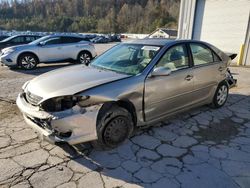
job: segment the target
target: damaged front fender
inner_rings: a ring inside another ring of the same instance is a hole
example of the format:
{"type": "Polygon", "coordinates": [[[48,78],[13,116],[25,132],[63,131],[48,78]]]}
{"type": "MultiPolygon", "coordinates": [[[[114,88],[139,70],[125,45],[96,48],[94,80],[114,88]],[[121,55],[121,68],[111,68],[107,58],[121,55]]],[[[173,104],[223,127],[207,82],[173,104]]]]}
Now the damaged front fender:
{"type": "Polygon", "coordinates": [[[103,104],[99,104],[87,107],[81,107],[77,105],[70,109],[64,111],[51,113],[40,110],[39,107],[33,106],[27,103],[22,93],[18,95],[17,101],[17,105],[23,114],[27,123],[39,134],[47,140],[54,143],[57,142],[66,142],[70,144],[76,144],[97,139],[96,126],[97,119],[98,113],[103,104]]]}
{"type": "Polygon", "coordinates": [[[78,106],[75,106],[71,109],[65,111],[53,113],[55,115],[56,119],[51,121],[51,125],[52,129],[56,131],[55,134],[60,137],[64,139],[64,141],[69,143],[70,144],[76,144],[97,139],[97,136],[96,125],[98,113],[102,105],[103,104],[97,104],[99,105],[89,106],[91,107],[82,108],[78,106]],[[62,135],[66,133],[70,133],[69,137],[63,137],[62,135]]]}

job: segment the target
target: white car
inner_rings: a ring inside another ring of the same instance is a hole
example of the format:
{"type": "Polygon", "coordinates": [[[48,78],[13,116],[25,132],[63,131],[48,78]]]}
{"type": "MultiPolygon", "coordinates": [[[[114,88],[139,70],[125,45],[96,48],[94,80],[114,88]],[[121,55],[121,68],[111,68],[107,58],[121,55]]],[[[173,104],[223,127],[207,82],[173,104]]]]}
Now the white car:
{"type": "Polygon", "coordinates": [[[20,67],[27,70],[34,69],[39,63],[58,62],[72,61],[80,63],[88,64],[91,60],[93,58],[97,55],[94,46],[91,42],[85,40],[85,38],[78,36],[56,35],[50,35],[41,38],[32,42],[28,44],[10,47],[2,50],[0,56],[0,61],[1,63],[10,67],[20,67]]]}

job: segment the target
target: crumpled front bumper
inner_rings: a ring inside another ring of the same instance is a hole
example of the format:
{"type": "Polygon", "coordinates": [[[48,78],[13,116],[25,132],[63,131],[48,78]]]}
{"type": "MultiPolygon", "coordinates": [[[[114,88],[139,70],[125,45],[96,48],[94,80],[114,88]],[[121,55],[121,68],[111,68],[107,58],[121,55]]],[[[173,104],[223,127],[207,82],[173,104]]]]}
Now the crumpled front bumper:
{"type": "Polygon", "coordinates": [[[52,143],[62,142],[66,142],[72,145],[89,141],[97,139],[96,126],[98,112],[102,105],[96,105],[89,107],[83,108],[77,105],[70,109],[65,111],[49,113],[44,111],[40,110],[38,106],[34,106],[28,103],[25,98],[23,93],[18,95],[16,103],[18,107],[23,114],[25,120],[27,124],[31,126],[38,134],[41,138],[46,140],[52,143]]]}

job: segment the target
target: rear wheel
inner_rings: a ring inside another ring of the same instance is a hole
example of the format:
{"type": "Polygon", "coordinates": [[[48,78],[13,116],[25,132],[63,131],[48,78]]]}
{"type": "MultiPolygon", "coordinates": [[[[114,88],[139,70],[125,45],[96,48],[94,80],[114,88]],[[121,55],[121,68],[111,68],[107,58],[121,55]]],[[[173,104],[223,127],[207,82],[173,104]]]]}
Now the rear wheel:
{"type": "Polygon", "coordinates": [[[224,82],[220,83],[215,93],[213,100],[213,107],[218,108],[222,107],[226,102],[228,97],[229,88],[227,83],[226,82],[225,80],[224,82]]]}
{"type": "Polygon", "coordinates": [[[36,56],[32,54],[26,53],[28,54],[22,54],[18,59],[18,65],[23,69],[27,70],[31,70],[35,68],[36,68],[37,64],[38,64],[38,60],[36,56]]]}
{"type": "Polygon", "coordinates": [[[77,61],[79,64],[84,64],[88,65],[90,62],[92,58],[91,54],[90,53],[86,51],[81,51],[83,52],[80,52],[78,56],[77,61]]]}
{"type": "Polygon", "coordinates": [[[104,149],[109,149],[117,147],[119,145],[125,141],[131,134],[133,130],[133,122],[131,114],[125,109],[116,105],[113,105],[109,110],[102,112],[98,121],[97,126],[97,131],[98,139],[97,141],[93,141],[92,144],[95,148],[104,149]]]}

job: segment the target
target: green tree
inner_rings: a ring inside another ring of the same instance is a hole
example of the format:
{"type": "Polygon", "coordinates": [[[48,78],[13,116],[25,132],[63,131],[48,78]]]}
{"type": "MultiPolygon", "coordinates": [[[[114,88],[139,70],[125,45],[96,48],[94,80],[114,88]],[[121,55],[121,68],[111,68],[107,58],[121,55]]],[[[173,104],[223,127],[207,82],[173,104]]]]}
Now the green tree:
{"type": "Polygon", "coordinates": [[[145,33],[151,32],[159,27],[177,28],[178,16],[180,0],[0,0],[0,28],[10,30],[52,31],[63,32],[96,32],[113,33],[122,32],[145,33]]]}

